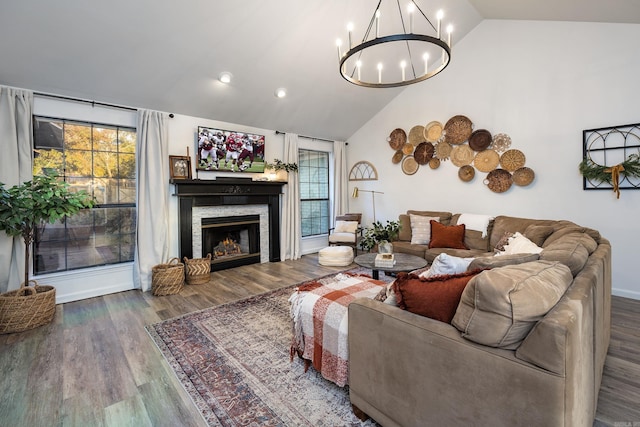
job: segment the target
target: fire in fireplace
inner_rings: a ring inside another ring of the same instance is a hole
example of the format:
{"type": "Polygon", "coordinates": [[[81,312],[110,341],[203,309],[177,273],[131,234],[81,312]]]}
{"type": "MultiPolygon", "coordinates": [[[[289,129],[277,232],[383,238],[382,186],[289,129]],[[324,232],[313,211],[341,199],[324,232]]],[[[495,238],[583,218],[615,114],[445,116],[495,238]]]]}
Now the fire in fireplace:
{"type": "Polygon", "coordinates": [[[260,215],[244,215],[239,216],[208,218],[201,218],[202,230],[202,254],[212,253],[212,268],[217,270],[253,263],[260,263],[260,215]]]}

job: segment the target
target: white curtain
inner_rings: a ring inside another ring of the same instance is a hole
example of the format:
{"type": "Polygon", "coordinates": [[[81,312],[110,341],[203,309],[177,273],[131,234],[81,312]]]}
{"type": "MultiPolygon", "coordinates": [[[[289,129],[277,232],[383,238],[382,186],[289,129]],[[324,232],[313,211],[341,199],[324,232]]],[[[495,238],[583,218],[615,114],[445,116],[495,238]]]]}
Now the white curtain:
{"type": "MultiPolygon", "coordinates": [[[[283,187],[283,205],[281,223],[281,260],[291,259],[293,260],[301,258],[301,224],[300,201],[299,174],[290,172],[288,175],[288,184],[283,187]]],[[[286,133],[284,139],[284,154],[283,161],[286,163],[299,163],[298,143],[298,134],[286,133]]]]}
{"type": "Polygon", "coordinates": [[[349,195],[348,188],[348,184],[346,150],[346,143],[342,141],[334,141],[333,149],[334,165],[334,189],[333,218],[348,212],[348,199],[349,195]]]}
{"type": "Polygon", "coordinates": [[[151,279],[152,267],[157,264],[167,262],[169,258],[169,210],[168,206],[169,188],[168,157],[168,115],[160,112],[140,109],[138,113],[136,160],[137,172],[137,222],[136,245],[134,265],[134,284],[144,291],[151,290],[151,279]]]}
{"type": "MultiPolygon", "coordinates": [[[[32,179],[32,162],[33,140],[32,122],[33,100],[33,93],[30,91],[0,86],[0,182],[5,183],[5,189],[32,179]]],[[[11,238],[5,233],[0,230],[0,292],[17,289],[24,279],[24,263],[25,249],[22,237],[11,238]]]]}

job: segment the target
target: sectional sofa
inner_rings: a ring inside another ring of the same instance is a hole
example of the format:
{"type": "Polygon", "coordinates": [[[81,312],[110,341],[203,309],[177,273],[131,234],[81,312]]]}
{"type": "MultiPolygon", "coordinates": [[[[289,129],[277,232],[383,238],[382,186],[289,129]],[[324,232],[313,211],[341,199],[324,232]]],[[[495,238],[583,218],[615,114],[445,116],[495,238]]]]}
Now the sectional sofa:
{"type": "MultiPolygon", "coordinates": [[[[483,230],[475,219],[473,227],[461,227],[461,215],[438,211],[409,211],[399,217],[402,226],[399,240],[394,243],[394,251],[414,254],[432,261],[442,252],[458,257],[475,257],[469,268],[480,268],[465,286],[451,323],[436,320],[371,299],[357,299],[349,305],[349,386],[350,398],[356,412],[370,416],[383,426],[430,426],[453,425],[504,426],[591,426],[594,418],[605,359],[610,340],[611,244],[596,231],[564,220],[546,220],[498,216],[489,220],[483,230]],[[464,228],[464,248],[429,247],[428,243],[412,242],[411,214],[437,219],[438,225],[464,228]],[[516,231],[543,249],[538,254],[494,256],[496,247],[516,231]]],[[[403,280],[422,280],[409,274],[403,280]]]]}

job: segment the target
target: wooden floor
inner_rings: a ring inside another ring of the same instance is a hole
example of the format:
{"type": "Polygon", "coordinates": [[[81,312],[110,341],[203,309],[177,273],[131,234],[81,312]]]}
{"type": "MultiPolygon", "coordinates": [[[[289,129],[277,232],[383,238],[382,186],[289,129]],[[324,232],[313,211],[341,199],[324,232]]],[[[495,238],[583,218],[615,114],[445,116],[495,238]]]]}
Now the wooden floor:
{"type": "MultiPolygon", "coordinates": [[[[344,269],[319,266],[315,254],[296,261],[252,265],[213,273],[211,282],[204,285],[188,286],[178,295],[159,297],[137,291],[129,291],[56,306],[57,311],[54,323],[31,331],[0,336],[0,426],[119,426],[202,426],[206,425],[144,329],[145,325],[216,305],[240,299],[344,269]]],[[[623,427],[640,424],[640,301],[614,297],[612,339],[604,375],[595,425],[623,427]]]]}

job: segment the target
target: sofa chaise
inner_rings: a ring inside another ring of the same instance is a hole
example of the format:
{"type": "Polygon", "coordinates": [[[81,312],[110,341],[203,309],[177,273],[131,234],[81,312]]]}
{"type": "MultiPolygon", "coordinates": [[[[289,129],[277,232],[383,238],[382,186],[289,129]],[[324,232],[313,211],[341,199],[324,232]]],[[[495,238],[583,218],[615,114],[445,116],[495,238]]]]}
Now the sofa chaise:
{"type": "Polygon", "coordinates": [[[419,315],[372,299],[357,299],[349,305],[348,317],[350,398],[356,412],[366,414],[385,427],[464,425],[491,426],[589,426],[593,424],[604,363],[610,339],[611,269],[611,244],[596,231],[564,220],[545,220],[499,216],[490,219],[483,230],[467,228],[464,233],[465,248],[440,248],[412,241],[411,215],[437,218],[438,224],[460,226],[461,215],[437,211],[409,211],[399,217],[402,227],[398,241],[394,242],[394,251],[415,254],[431,261],[442,252],[458,257],[474,257],[485,270],[473,277],[465,288],[451,324],[419,315]],[[519,293],[532,281],[536,282],[527,289],[537,292],[536,286],[563,289],[546,313],[533,320],[523,336],[504,345],[504,337],[520,328],[522,314],[539,303],[535,294],[519,293]],[[532,260],[525,255],[493,256],[497,245],[504,241],[504,237],[517,231],[543,249],[532,260]],[[491,337],[506,327],[500,341],[491,337]],[[542,273],[551,270],[559,274],[546,276],[542,273]],[[565,287],[555,286],[563,279],[565,287]]]}

